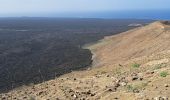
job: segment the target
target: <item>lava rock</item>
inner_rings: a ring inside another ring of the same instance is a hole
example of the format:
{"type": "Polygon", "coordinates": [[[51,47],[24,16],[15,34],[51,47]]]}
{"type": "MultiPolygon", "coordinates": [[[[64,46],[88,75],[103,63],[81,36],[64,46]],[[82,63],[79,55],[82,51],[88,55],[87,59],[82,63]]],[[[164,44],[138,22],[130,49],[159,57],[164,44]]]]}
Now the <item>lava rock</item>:
{"type": "Polygon", "coordinates": [[[117,90],[118,89],[114,86],[109,86],[111,87],[105,87],[109,90],[108,91],[112,92],[116,92],[117,90]]]}

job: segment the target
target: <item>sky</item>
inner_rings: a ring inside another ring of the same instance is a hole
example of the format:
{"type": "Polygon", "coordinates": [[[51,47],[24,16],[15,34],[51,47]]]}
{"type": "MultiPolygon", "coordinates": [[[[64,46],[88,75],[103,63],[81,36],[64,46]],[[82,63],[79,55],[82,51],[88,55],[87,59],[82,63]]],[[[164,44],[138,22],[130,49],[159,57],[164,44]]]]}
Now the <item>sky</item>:
{"type": "Polygon", "coordinates": [[[143,10],[147,11],[152,10],[170,10],[170,5],[169,7],[170,1],[170,0],[0,0],[0,17],[7,16],[46,16],[54,14],[57,16],[57,14],[66,14],[71,13],[84,13],[103,12],[107,12],[126,11],[131,10],[138,11],[143,10]]]}

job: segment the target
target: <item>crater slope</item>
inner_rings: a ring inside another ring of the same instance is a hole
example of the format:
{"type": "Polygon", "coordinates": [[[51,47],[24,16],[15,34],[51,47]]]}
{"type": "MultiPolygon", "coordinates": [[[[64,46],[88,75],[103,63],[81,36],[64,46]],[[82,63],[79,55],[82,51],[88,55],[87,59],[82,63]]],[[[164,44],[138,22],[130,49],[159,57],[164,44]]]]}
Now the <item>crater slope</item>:
{"type": "Polygon", "coordinates": [[[141,27],[119,34],[112,36],[106,37],[102,40],[95,44],[88,47],[93,53],[93,66],[87,70],[81,71],[76,71],[62,76],[53,80],[47,81],[37,85],[24,86],[19,88],[14,89],[7,93],[0,94],[0,99],[5,100],[11,99],[24,100],[87,100],[166,100],[170,99],[170,36],[170,29],[169,22],[165,21],[158,21],[150,24],[146,26],[141,27]]]}

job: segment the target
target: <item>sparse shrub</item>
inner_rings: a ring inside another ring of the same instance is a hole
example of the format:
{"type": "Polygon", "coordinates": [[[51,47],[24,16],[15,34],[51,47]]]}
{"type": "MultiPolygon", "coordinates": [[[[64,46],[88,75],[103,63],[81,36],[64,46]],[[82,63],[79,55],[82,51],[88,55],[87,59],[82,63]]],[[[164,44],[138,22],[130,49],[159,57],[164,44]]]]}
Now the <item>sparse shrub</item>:
{"type": "Polygon", "coordinates": [[[122,69],[118,68],[114,71],[114,74],[119,75],[121,75],[121,70],[122,69]]]}
{"type": "Polygon", "coordinates": [[[141,86],[141,88],[143,88],[147,86],[149,84],[147,83],[142,83],[141,86]]]}
{"type": "Polygon", "coordinates": [[[160,73],[161,78],[162,77],[166,77],[168,74],[168,72],[166,71],[164,71],[160,73]]]}
{"type": "Polygon", "coordinates": [[[140,64],[135,63],[131,65],[133,66],[131,67],[135,68],[139,68],[140,66],[140,64]]]}
{"type": "Polygon", "coordinates": [[[129,92],[139,93],[139,89],[137,87],[130,85],[128,85],[127,88],[129,92]]]}
{"type": "Polygon", "coordinates": [[[162,64],[157,64],[159,65],[156,65],[154,69],[156,70],[157,69],[161,69],[162,64]]]}
{"type": "Polygon", "coordinates": [[[158,64],[154,66],[154,70],[160,69],[167,66],[166,64],[158,64]]]}
{"type": "Polygon", "coordinates": [[[131,85],[127,85],[127,87],[126,87],[128,91],[133,91],[134,87],[131,85]]]}
{"type": "Polygon", "coordinates": [[[138,90],[141,90],[146,87],[148,83],[144,82],[145,83],[139,83],[131,85],[133,84],[129,85],[128,86],[127,84],[126,89],[131,92],[135,92],[135,93],[140,91],[138,90]]]}
{"type": "Polygon", "coordinates": [[[35,97],[31,96],[30,96],[29,100],[36,100],[35,97]]]}

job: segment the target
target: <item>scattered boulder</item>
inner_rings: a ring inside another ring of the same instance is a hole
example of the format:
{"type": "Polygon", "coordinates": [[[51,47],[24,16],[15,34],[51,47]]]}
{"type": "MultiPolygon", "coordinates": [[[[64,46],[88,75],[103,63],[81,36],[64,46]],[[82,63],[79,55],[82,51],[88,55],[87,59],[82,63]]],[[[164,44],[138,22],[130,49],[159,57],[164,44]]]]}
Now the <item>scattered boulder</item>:
{"type": "Polygon", "coordinates": [[[132,81],[136,80],[140,77],[137,76],[132,76],[132,81]]]}
{"type": "Polygon", "coordinates": [[[141,92],[137,89],[134,89],[133,92],[134,93],[138,93],[141,92]]]}
{"type": "Polygon", "coordinates": [[[132,75],[126,78],[126,80],[131,81],[139,80],[142,81],[143,79],[143,77],[142,76],[138,76],[138,74],[132,74],[132,75]]]}
{"type": "Polygon", "coordinates": [[[154,74],[154,71],[147,71],[146,74],[154,74]]]}
{"type": "Polygon", "coordinates": [[[113,86],[106,86],[107,90],[111,92],[116,92],[117,91],[117,87],[113,86]]]}
{"type": "Polygon", "coordinates": [[[76,81],[78,79],[74,78],[73,80],[76,81]]]}
{"type": "Polygon", "coordinates": [[[7,98],[5,97],[0,98],[3,100],[7,100],[7,98]]]}
{"type": "Polygon", "coordinates": [[[105,76],[108,77],[110,77],[110,75],[105,76]]]}
{"type": "Polygon", "coordinates": [[[125,82],[118,83],[122,86],[126,86],[128,84],[126,82],[125,82]]]}
{"type": "Polygon", "coordinates": [[[159,97],[155,97],[154,100],[168,100],[168,98],[167,97],[157,96],[159,97]]]}
{"type": "Polygon", "coordinates": [[[74,94],[73,97],[76,98],[77,98],[77,95],[74,94]]]}
{"type": "Polygon", "coordinates": [[[169,87],[169,85],[167,84],[163,85],[166,87],[169,87]]]}
{"type": "Polygon", "coordinates": [[[91,96],[95,96],[97,94],[93,93],[92,92],[91,96]]]}
{"type": "Polygon", "coordinates": [[[43,91],[41,91],[36,95],[39,96],[43,94],[43,91]]]}
{"type": "Polygon", "coordinates": [[[102,77],[102,75],[97,75],[94,77],[98,78],[102,77]]]}

